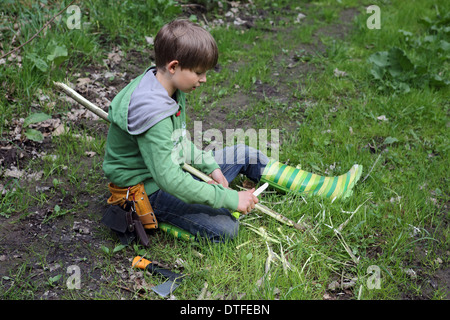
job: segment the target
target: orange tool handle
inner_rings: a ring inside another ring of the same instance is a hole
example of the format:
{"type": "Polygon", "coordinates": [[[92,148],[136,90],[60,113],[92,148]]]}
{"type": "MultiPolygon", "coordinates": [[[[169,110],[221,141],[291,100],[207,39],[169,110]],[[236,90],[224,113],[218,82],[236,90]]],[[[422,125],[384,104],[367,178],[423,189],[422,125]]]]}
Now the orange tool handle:
{"type": "Polygon", "coordinates": [[[180,282],[184,276],[183,274],[179,274],[163,268],[157,267],[158,266],[152,264],[152,262],[139,256],[137,256],[133,259],[132,266],[133,267],[138,268],[149,271],[153,274],[158,274],[168,279],[173,281],[180,282]]]}
{"type": "Polygon", "coordinates": [[[149,264],[153,263],[152,262],[146,259],[139,256],[137,256],[133,259],[132,266],[133,267],[145,270],[149,264]]]}

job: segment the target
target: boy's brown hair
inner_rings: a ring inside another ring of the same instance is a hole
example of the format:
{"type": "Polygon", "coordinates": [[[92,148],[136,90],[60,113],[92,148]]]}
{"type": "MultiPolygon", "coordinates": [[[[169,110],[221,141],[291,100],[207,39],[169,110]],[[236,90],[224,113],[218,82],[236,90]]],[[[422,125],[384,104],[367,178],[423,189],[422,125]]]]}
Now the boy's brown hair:
{"type": "Polygon", "coordinates": [[[162,27],[155,37],[154,46],[156,67],[161,70],[165,70],[165,65],[171,61],[178,60],[181,68],[191,70],[198,68],[204,71],[211,69],[218,63],[218,50],[216,42],[210,33],[200,26],[188,20],[179,19],[171,22],[162,27]]]}

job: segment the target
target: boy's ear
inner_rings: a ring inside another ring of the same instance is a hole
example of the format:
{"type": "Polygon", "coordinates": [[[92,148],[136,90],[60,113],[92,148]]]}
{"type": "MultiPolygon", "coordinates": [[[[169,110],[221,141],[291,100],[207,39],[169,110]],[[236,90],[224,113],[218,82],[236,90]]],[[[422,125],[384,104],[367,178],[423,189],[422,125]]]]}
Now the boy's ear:
{"type": "Polygon", "coordinates": [[[171,61],[167,64],[166,68],[169,72],[173,74],[175,71],[177,67],[178,65],[179,67],[179,61],[177,60],[173,60],[171,61]]]}

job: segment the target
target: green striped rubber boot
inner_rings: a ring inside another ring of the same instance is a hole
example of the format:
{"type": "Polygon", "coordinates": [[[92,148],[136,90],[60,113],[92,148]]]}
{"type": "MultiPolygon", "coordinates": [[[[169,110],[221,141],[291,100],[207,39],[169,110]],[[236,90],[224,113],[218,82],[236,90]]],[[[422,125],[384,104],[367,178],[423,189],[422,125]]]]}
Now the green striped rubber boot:
{"type": "Polygon", "coordinates": [[[167,233],[177,238],[188,241],[195,241],[195,236],[188,232],[180,228],[168,223],[161,222],[160,224],[159,222],[159,228],[166,233],[167,233]]]}
{"type": "Polygon", "coordinates": [[[332,199],[344,199],[348,197],[352,194],[352,189],[361,176],[362,170],[362,165],[355,164],[347,173],[342,175],[333,177],[325,177],[286,165],[275,160],[271,159],[265,168],[260,181],[267,182],[272,186],[286,192],[294,191],[306,196],[320,196],[332,199]]]}

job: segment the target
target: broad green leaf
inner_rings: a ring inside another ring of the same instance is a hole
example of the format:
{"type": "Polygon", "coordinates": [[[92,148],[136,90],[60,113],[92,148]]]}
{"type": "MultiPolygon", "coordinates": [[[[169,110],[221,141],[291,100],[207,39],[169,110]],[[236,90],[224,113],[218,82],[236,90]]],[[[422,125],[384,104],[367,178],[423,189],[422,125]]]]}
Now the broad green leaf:
{"type": "Polygon", "coordinates": [[[405,30],[399,29],[398,32],[402,33],[405,37],[409,37],[413,36],[413,33],[410,32],[405,30]]]}
{"type": "Polygon", "coordinates": [[[49,283],[52,284],[58,281],[62,276],[60,273],[59,275],[53,276],[55,277],[50,277],[49,279],[49,283]]]}
{"type": "Polygon", "coordinates": [[[373,54],[369,57],[369,62],[370,62],[379,67],[383,68],[389,66],[388,56],[388,52],[384,51],[380,51],[382,52],[377,52],[373,54]]]}
{"type": "Polygon", "coordinates": [[[107,247],[103,245],[102,244],[101,248],[104,253],[109,254],[110,253],[110,249],[107,247]]]}
{"type": "Polygon", "coordinates": [[[394,47],[395,48],[390,49],[388,55],[389,66],[388,70],[390,74],[394,77],[398,77],[404,73],[411,71],[414,69],[414,65],[412,63],[406,55],[404,51],[398,48],[394,47]]]}
{"type": "Polygon", "coordinates": [[[438,87],[442,87],[447,86],[450,82],[449,80],[445,80],[440,76],[436,74],[435,73],[432,77],[431,75],[429,82],[431,86],[438,87]]]}
{"type": "Polygon", "coordinates": [[[450,49],[450,43],[444,40],[441,40],[440,43],[440,49],[442,49],[444,51],[449,51],[450,49]]]}
{"type": "Polygon", "coordinates": [[[33,129],[27,129],[24,134],[30,140],[39,142],[44,140],[44,138],[41,132],[37,130],[33,129]]]}
{"type": "Polygon", "coordinates": [[[67,59],[68,55],[68,53],[67,49],[63,44],[62,46],[56,45],[51,52],[53,52],[47,56],[47,60],[51,62],[53,61],[56,64],[54,65],[58,65],[66,59],[67,59]]]}
{"type": "Polygon", "coordinates": [[[407,42],[411,40],[413,36],[413,32],[412,34],[411,32],[400,29],[397,31],[402,34],[404,37],[405,41],[407,41],[407,42]]]}
{"type": "Polygon", "coordinates": [[[113,253],[115,253],[122,250],[122,249],[126,248],[126,245],[119,245],[115,247],[114,246],[113,253]]]}
{"type": "Polygon", "coordinates": [[[48,70],[48,66],[46,62],[34,53],[29,53],[31,54],[27,54],[26,57],[27,58],[32,61],[35,67],[43,72],[49,71],[48,70]]]}
{"type": "Polygon", "coordinates": [[[38,123],[47,120],[51,118],[52,117],[44,113],[34,113],[30,115],[24,120],[24,122],[23,127],[27,127],[31,124],[38,123]]]}
{"type": "Polygon", "coordinates": [[[370,72],[374,77],[374,78],[378,80],[382,80],[383,77],[385,72],[385,69],[380,67],[376,65],[374,65],[370,72]]]}
{"type": "Polygon", "coordinates": [[[419,18],[419,22],[423,22],[425,25],[430,26],[434,23],[433,22],[429,17],[425,17],[420,19],[419,18]]]}
{"type": "Polygon", "coordinates": [[[401,92],[406,93],[410,92],[410,87],[407,83],[403,82],[399,82],[397,86],[397,89],[401,92]]]}
{"type": "Polygon", "coordinates": [[[437,37],[434,35],[428,35],[424,37],[424,41],[427,42],[431,43],[435,41],[437,37]]]}
{"type": "Polygon", "coordinates": [[[384,144],[389,144],[389,145],[399,141],[397,138],[393,137],[387,137],[384,142],[384,144]]]}

